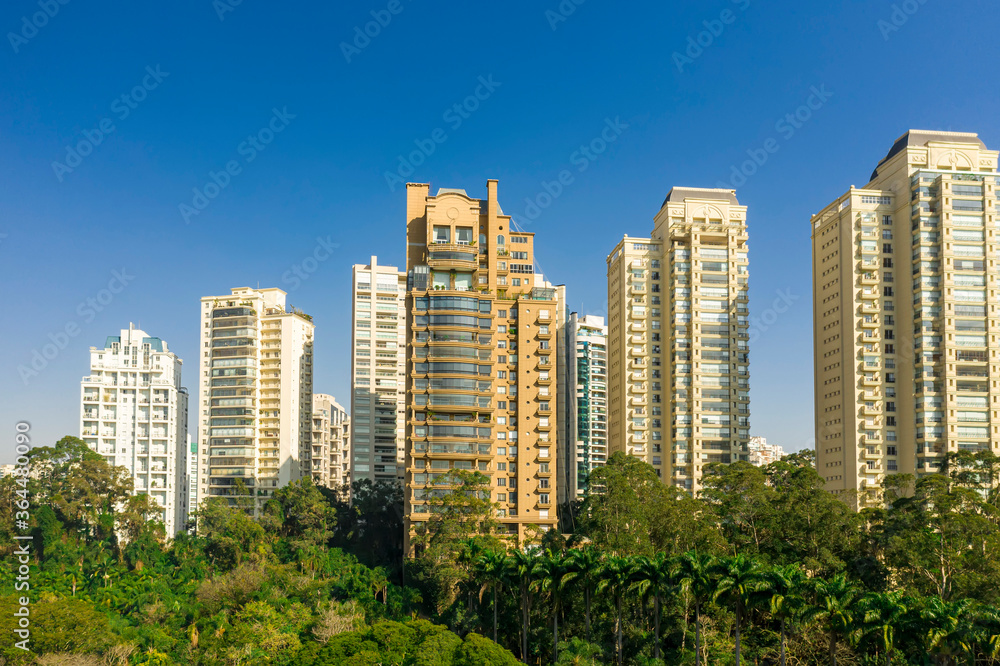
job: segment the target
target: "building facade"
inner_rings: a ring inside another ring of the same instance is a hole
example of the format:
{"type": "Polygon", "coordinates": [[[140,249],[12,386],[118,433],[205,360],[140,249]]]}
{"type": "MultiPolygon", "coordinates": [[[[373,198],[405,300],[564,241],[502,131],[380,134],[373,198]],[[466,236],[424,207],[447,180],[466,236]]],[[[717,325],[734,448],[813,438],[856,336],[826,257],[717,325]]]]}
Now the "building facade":
{"type": "Polygon", "coordinates": [[[817,468],[829,491],[858,494],[861,505],[873,500],[886,473],[922,474],[939,471],[946,453],[962,450],[998,452],[1000,419],[995,405],[998,398],[1000,316],[995,311],[999,274],[997,151],[988,150],[975,133],[909,131],[897,140],[863,189],[852,188],[812,217],[815,409],[817,468]]]}
{"type": "Polygon", "coordinates": [[[704,463],[748,460],[749,418],[749,368],[747,207],[740,205],[733,190],[686,188],[672,188],[656,217],[651,238],[623,238],[608,257],[608,444],[611,452],[621,451],[650,463],[664,482],[694,493],[700,489],[704,463]]]}
{"type": "Polygon", "coordinates": [[[368,265],[353,266],[352,368],[351,435],[352,449],[351,476],[353,480],[391,481],[403,483],[405,467],[405,349],[406,345],[405,314],[406,274],[396,267],[379,265],[374,255],[368,265]]]}
{"type": "Polygon", "coordinates": [[[314,394],[313,398],[311,474],[314,484],[336,489],[340,489],[351,484],[350,464],[350,419],[346,411],[333,396],[325,394],[314,394]]]}
{"type": "Polygon", "coordinates": [[[81,437],[88,446],[101,455],[112,465],[126,467],[133,480],[135,493],[148,494],[160,509],[156,518],[164,523],[167,535],[171,536],[184,529],[186,518],[186,492],[188,392],[181,384],[182,362],[161,339],[150,336],[131,325],[115,336],[109,336],[102,348],[90,347],[90,374],[81,381],[81,437]]]}
{"type": "Polygon", "coordinates": [[[563,357],[565,369],[565,380],[560,383],[560,395],[565,397],[560,406],[560,504],[583,498],[589,474],[597,467],[605,465],[607,457],[607,327],[603,317],[573,313],[569,314],[563,339],[563,357]]]}
{"type": "Polygon", "coordinates": [[[199,503],[213,497],[224,497],[233,505],[252,506],[256,513],[278,488],[309,474],[311,451],[314,324],[309,316],[286,306],[286,293],[279,289],[236,288],[228,295],[201,298],[201,362],[199,408],[199,503]]]}
{"type": "Polygon", "coordinates": [[[778,445],[768,444],[765,437],[755,436],[750,438],[748,443],[749,455],[749,462],[753,465],[761,467],[768,465],[781,459],[785,454],[783,448],[778,445]]]}
{"type": "Polygon", "coordinates": [[[489,180],[486,200],[473,199],[464,190],[442,189],[432,196],[429,184],[407,184],[407,356],[405,524],[408,553],[412,531],[429,519],[432,499],[446,487],[440,484],[450,470],[478,471],[489,476],[492,500],[498,505],[498,520],[507,535],[522,541],[530,529],[546,530],[555,527],[558,471],[557,388],[559,289],[547,284],[535,269],[534,234],[517,231],[498,205],[496,180],[489,180]]]}
{"type": "Polygon", "coordinates": [[[185,480],[186,493],[185,512],[186,520],[188,525],[193,526],[196,521],[196,511],[199,504],[198,496],[199,484],[198,468],[199,460],[198,447],[197,440],[194,435],[188,432],[187,443],[187,447],[188,453],[185,468],[186,475],[185,480]]]}

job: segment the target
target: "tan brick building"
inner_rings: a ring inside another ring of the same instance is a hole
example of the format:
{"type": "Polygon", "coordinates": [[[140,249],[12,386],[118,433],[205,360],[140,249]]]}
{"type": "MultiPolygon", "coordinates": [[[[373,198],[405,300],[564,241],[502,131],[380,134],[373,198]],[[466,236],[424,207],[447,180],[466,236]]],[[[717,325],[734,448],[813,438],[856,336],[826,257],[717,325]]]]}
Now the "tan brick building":
{"type": "Polygon", "coordinates": [[[486,200],[473,199],[464,190],[442,189],[432,196],[429,184],[407,184],[407,394],[405,516],[407,531],[429,518],[429,500],[443,488],[434,481],[450,469],[478,470],[490,478],[493,500],[500,506],[498,519],[507,533],[522,539],[529,524],[545,530],[556,526],[557,460],[556,363],[561,288],[551,287],[535,270],[534,234],[516,230],[497,202],[497,181],[489,180],[486,200]]]}

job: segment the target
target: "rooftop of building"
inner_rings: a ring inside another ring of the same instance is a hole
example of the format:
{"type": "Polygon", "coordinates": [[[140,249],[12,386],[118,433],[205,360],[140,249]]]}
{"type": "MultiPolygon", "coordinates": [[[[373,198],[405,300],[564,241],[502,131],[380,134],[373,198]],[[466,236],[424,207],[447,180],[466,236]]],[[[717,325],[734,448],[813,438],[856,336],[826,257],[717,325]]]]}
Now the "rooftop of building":
{"type": "Polygon", "coordinates": [[[134,324],[130,322],[128,329],[121,329],[120,335],[111,336],[107,336],[103,349],[111,349],[113,344],[141,346],[146,344],[150,345],[152,351],[163,352],[166,350],[166,345],[160,338],[150,336],[141,329],[135,328],[134,324]]]}
{"type": "Polygon", "coordinates": [[[669,202],[682,202],[688,199],[709,200],[713,200],[724,201],[736,205],[740,205],[735,194],[735,190],[714,188],[672,187],[668,193],[661,207],[666,205],[669,202]]]}
{"type": "Polygon", "coordinates": [[[982,149],[988,148],[976,133],[970,132],[937,131],[931,130],[920,130],[910,129],[896,140],[886,155],[878,164],[871,176],[871,180],[875,179],[881,166],[910,146],[925,146],[933,142],[966,143],[975,144],[982,149]]]}

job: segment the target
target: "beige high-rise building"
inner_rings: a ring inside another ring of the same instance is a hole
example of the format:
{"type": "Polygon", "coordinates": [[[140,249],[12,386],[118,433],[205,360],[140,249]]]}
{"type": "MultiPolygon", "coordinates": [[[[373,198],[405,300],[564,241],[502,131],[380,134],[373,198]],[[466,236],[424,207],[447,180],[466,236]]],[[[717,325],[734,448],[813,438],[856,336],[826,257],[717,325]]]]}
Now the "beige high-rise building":
{"type": "Polygon", "coordinates": [[[351,433],[352,451],[351,475],[354,481],[362,480],[403,482],[405,465],[405,422],[406,273],[393,266],[378,265],[377,257],[372,256],[369,265],[353,266],[352,369],[351,433]]]}
{"type": "Polygon", "coordinates": [[[286,307],[286,293],[279,289],[236,288],[230,295],[201,298],[201,341],[198,448],[199,502],[211,497],[226,497],[233,505],[237,497],[254,498],[257,513],[275,490],[308,474],[311,449],[314,326],[310,316],[286,307]],[[239,482],[243,484],[243,492],[238,492],[239,482]]]}
{"type": "Polygon", "coordinates": [[[611,453],[622,451],[650,463],[665,482],[694,493],[700,490],[703,464],[748,460],[749,421],[747,208],[739,203],[732,189],[674,188],[670,191],[655,219],[651,238],[623,238],[608,257],[608,443],[611,453]]]}
{"type": "Polygon", "coordinates": [[[852,188],[812,217],[816,449],[818,470],[830,491],[860,494],[860,505],[869,502],[887,473],[924,474],[938,471],[947,452],[1000,450],[998,399],[1000,315],[995,312],[1000,279],[997,190],[997,152],[988,150],[976,134],[911,130],[897,140],[862,189],[852,188]]]}
{"type": "Polygon", "coordinates": [[[407,184],[407,428],[405,514],[408,552],[411,531],[429,518],[430,501],[441,486],[434,481],[450,470],[477,470],[488,476],[492,487],[491,499],[499,505],[498,519],[507,534],[522,540],[529,525],[544,530],[556,527],[557,459],[556,376],[560,289],[547,284],[535,270],[534,234],[517,230],[510,217],[502,212],[497,199],[497,180],[487,181],[487,199],[473,199],[464,190],[442,189],[432,196],[429,184],[407,184]]]}
{"type": "Polygon", "coordinates": [[[339,404],[333,396],[325,394],[313,394],[312,434],[312,447],[310,469],[313,483],[330,488],[340,489],[351,484],[350,467],[350,420],[345,409],[339,404]]]}

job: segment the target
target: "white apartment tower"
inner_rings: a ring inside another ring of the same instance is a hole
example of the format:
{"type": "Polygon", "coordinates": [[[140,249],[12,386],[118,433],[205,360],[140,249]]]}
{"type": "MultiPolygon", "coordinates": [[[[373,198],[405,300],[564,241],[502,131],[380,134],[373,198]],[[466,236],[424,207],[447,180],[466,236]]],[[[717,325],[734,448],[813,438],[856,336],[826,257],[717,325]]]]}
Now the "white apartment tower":
{"type": "Polygon", "coordinates": [[[352,279],[353,306],[352,327],[352,376],[351,427],[352,460],[350,474],[353,481],[364,479],[403,482],[405,467],[405,422],[406,274],[396,267],[378,265],[377,257],[372,256],[369,265],[354,265],[352,279]]]}
{"type": "Polygon", "coordinates": [[[312,452],[311,469],[312,479],[315,484],[330,488],[339,489],[350,484],[350,447],[349,443],[350,419],[346,411],[333,396],[325,394],[314,394],[313,402],[312,452]]]}
{"type": "Polygon", "coordinates": [[[286,293],[279,289],[236,288],[228,295],[201,298],[201,362],[199,402],[198,489],[199,503],[210,497],[226,497],[234,505],[239,497],[256,499],[257,512],[276,489],[309,474],[311,447],[314,325],[310,316],[286,306],[286,293]]]}
{"type": "Polygon", "coordinates": [[[739,203],[732,189],[674,188],[670,191],[655,218],[651,238],[624,237],[608,257],[608,372],[609,448],[639,457],[653,466],[664,482],[694,493],[699,492],[705,463],[748,461],[749,417],[749,350],[747,208],[739,203]]]}
{"type": "Polygon", "coordinates": [[[115,336],[108,336],[103,348],[90,347],[91,373],[81,381],[81,436],[89,447],[103,456],[112,465],[126,467],[133,479],[135,493],[147,493],[161,509],[155,518],[163,522],[169,537],[184,529],[186,518],[186,491],[188,392],[181,385],[181,359],[171,352],[164,341],[130,325],[115,336]]]}
{"type": "Polygon", "coordinates": [[[566,369],[566,382],[560,385],[560,393],[566,396],[560,407],[563,411],[561,424],[562,434],[560,441],[565,443],[560,452],[563,477],[560,486],[560,503],[582,498],[585,492],[587,479],[592,470],[607,462],[607,328],[603,317],[573,313],[569,315],[565,331],[563,362],[566,369]]]}

